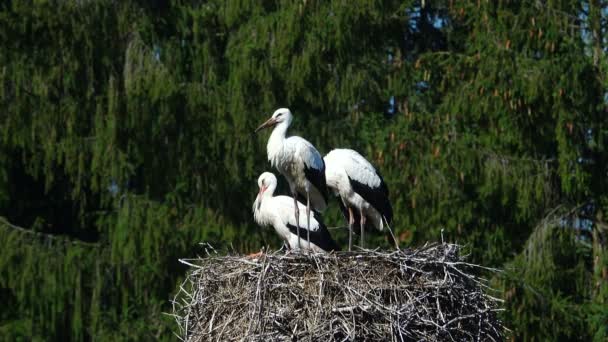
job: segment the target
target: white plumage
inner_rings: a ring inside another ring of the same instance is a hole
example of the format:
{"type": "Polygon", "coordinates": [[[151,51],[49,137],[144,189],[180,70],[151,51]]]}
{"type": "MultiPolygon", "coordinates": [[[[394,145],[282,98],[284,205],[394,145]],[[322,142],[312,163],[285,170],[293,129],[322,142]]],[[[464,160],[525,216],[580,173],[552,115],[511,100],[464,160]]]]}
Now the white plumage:
{"type": "Polygon", "coordinates": [[[267,147],[268,153],[268,158],[272,166],[276,168],[288,181],[292,192],[296,191],[302,195],[310,192],[310,197],[311,207],[320,211],[325,210],[327,204],[325,190],[319,185],[315,184],[313,179],[307,178],[306,170],[309,168],[311,173],[316,172],[320,174],[324,171],[324,163],[322,157],[313,145],[303,138],[296,136],[287,137],[281,136],[281,127],[277,126],[269,139],[267,147]]]}
{"type": "Polygon", "coordinates": [[[392,208],[388,196],[388,189],[378,171],[362,156],[356,151],[349,149],[334,149],[324,157],[326,168],[326,177],[327,185],[341,200],[341,208],[349,223],[349,251],[352,247],[352,226],[356,222],[360,225],[361,233],[361,244],[363,248],[364,227],[370,223],[379,230],[383,230],[385,223],[390,223],[392,219],[392,208]]]}
{"type": "MultiPolygon", "coordinates": [[[[257,224],[264,226],[272,226],[280,237],[284,240],[291,249],[305,249],[317,252],[338,250],[339,249],[322,221],[318,213],[313,212],[310,221],[309,239],[304,239],[298,243],[297,226],[302,231],[307,229],[306,225],[301,223],[298,225],[293,214],[294,210],[294,204],[292,198],[285,196],[273,196],[275,190],[277,185],[277,180],[274,174],[265,171],[258,179],[259,192],[254,202],[253,207],[254,218],[257,224]]],[[[301,214],[305,213],[306,207],[301,203],[297,201],[297,209],[301,214]]]]}
{"type": "MultiPolygon", "coordinates": [[[[327,202],[327,189],[325,177],[325,167],[323,159],[315,147],[305,139],[295,136],[287,137],[287,131],[293,119],[292,113],[286,108],[281,108],[276,110],[270,118],[256,129],[256,132],[267,127],[275,127],[268,141],[267,148],[268,159],[271,163],[288,181],[294,203],[297,202],[297,194],[303,195],[307,202],[307,223],[310,217],[310,208],[320,211],[326,210],[327,202]]],[[[295,220],[299,223],[299,212],[295,210],[295,220]]]]}

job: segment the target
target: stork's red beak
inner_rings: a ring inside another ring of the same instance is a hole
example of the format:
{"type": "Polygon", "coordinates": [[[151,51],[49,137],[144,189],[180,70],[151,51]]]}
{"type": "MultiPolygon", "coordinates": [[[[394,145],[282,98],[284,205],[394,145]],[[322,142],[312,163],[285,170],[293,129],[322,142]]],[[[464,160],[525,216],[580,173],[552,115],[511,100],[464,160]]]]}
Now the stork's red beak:
{"type": "Polygon", "coordinates": [[[258,196],[256,200],[257,200],[257,209],[259,210],[261,206],[261,203],[263,199],[262,193],[263,194],[267,188],[266,186],[261,186],[259,190],[258,196]]]}
{"type": "Polygon", "coordinates": [[[265,128],[274,126],[277,122],[275,118],[272,117],[266,121],[258,127],[255,131],[255,133],[256,133],[265,128]]]}

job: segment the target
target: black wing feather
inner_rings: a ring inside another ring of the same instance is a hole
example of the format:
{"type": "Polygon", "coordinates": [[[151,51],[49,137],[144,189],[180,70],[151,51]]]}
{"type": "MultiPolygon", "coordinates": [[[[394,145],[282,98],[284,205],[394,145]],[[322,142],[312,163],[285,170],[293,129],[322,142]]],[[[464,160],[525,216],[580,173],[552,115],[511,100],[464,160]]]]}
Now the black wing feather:
{"type": "Polygon", "coordinates": [[[348,209],[343,202],[343,201],[340,197],[339,200],[338,199],[340,209],[343,215],[343,216],[348,223],[349,220],[349,214],[348,209]]]}
{"type": "MultiPolygon", "coordinates": [[[[326,204],[328,201],[328,191],[326,183],[325,170],[325,164],[323,164],[323,169],[319,170],[312,167],[308,167],[305,163],[304,168],[304,173],[305,177],[320,193],[324,199],[326,204]]],[[[306,204],[306,201],[302,202],[306,204]]]]}
{"type": "Polygon", "coordinates": [[[298,192],[297,191],[296,196],[297,201],[301,203],[305,206],[307,201],[305,194],[300,194],[302,193],[298,192]]]}
{"type": "Polygon", "coordinates": [[[393,214],[392,207],[389,200],[389,195],[388,188],[381,175],[377,173],[380,178],[381,182],[378,187],[371,187],[365,184],[359,182],[349,177],[349,180],[354,191],[375,208],[380,214],[384,216],[387,223],[391,224],[393,214]]]}
{"type": "MultiPolygon", "coordinates": [[[[310,230],[310,241],[322,249],[326,251],[339,251],[340,248],[331,236],[320,216],[318,213],[315,212],[310,214],[312,214],[319,224],[319,228],[314,231],[310,230]]],[[[299,228],[300,238],[306,240],[307,238],[307,228],[299,228]]],[[[298,229],[292,224],[288,223],[287,226],[292,234],[298,235],[298,229]]],[[[306,218],[303,219],[306,221],[306,218]]]]}
{"type": "MultiPolygon", "coordinates": [[[[296,195],[296,198],[298,202],[305,206],[306,202],[306,196],[298,192],[296,195]]],[[[322,216],[321,212],[311,207],[311,211],[314,215],[313,217],[317,218],[318,219],[322,216]]]]}

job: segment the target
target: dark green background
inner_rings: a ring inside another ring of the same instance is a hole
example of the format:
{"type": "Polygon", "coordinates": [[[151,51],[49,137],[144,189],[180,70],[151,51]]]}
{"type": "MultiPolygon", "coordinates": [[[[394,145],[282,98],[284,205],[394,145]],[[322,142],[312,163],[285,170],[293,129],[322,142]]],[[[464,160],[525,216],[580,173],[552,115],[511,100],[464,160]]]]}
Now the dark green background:
{"type": "MultiPolygon", "coordinates": [[[[277,249],[281,244],[272,232],[255,226],[250,210],[257,191],[256,176],[270,168],[265,151],[267,133],[252,135],[253,129],[279,107],[288,106],[296,116],[291,131],[312,141],[323,154],[335,147],[356,148],[381,170],[390,189],[395,215],[393,227],[403,246],[416,246],[443,238],[466,245],[471,261],[506,270],[492,277],[495,295],[505,300],[504,320],[515,340],[605,340],[608,336],[608,218],[608,118],[606,102],[606,1],[370,1],[73,1],[11,0],[0,2],[0,340],[174,340],[170,300],[186,270],[176,259],[204,254],[199,242],[209,242],[224,252],[253,252],[266,244],[277,249]]],[[[344,226],[334,200],[325,216],[329,226],[344,226]]],[[[370,244],[391,248],[387,234],[370,233],[370,244]]],[[[345,230],[331,230],[342,245],[346,242],[345,230]]]]}

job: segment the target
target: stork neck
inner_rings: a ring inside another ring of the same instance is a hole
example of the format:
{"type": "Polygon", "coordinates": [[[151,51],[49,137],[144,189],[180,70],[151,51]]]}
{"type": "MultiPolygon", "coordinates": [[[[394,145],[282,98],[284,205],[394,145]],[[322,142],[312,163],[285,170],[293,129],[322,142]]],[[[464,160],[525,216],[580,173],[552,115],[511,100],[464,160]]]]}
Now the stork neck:
{"type": "Polygon", "coordinates": [[[268,188],[264,191],[263,196],[266,197],[273,197],[275,189],[276,189],[276,183],[273,183],[269,184],[268,188]]]}
{"type": "Polygon", "coordinates": [[[278,155],[282,149],[289,125],[289,122],[282,122],[277,124],[273,130],[269,138],[267,146],[268,158],[274,165],[274,160],[278,155]]]}
{"type": "Polygon", "coordinates": [[[276,125],[272,132],[272,133],[269,140],[280,141],[284,140],[286,137],[287,130],[289,126],[288,122],[284,121],[276,125]]]}

